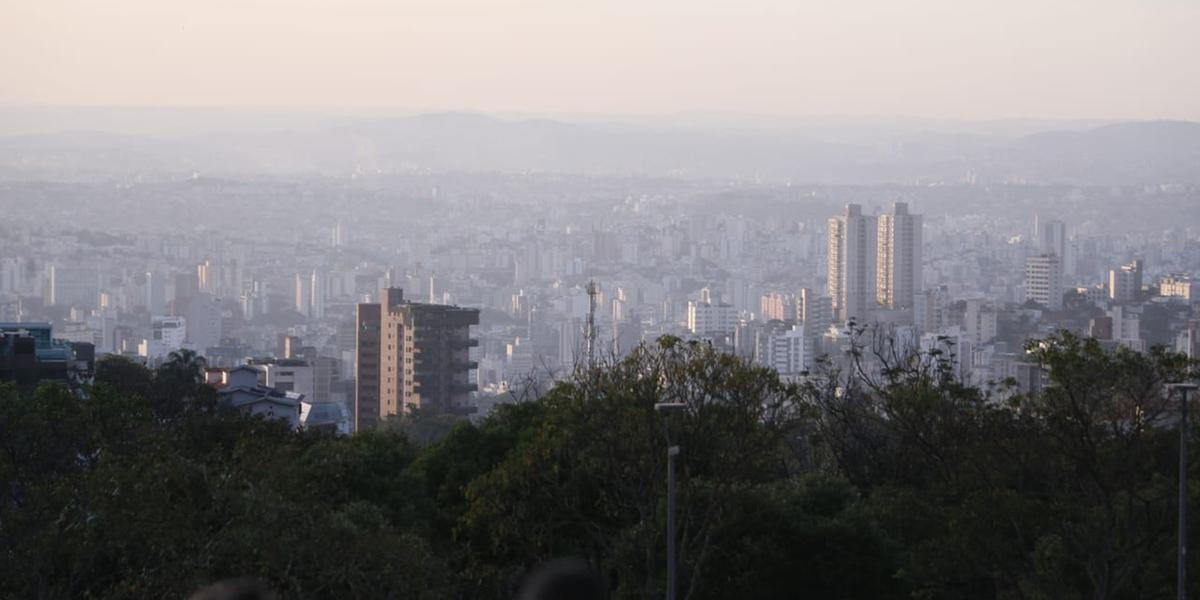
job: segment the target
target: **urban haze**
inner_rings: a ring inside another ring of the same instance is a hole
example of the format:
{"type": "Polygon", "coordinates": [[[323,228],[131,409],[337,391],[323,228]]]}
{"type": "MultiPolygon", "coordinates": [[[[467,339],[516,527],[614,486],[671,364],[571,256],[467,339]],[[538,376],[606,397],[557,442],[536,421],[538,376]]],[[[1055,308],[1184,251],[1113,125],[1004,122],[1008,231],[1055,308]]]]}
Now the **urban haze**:
{"type": "Polygon", "coordinates": [[[1199,594],[1200,470],[1190,409],[1200,368],[1200,9],[1181,0],[1069,2],[463,2],[24,2],[0,0],[0,491],[0,597],[24,598],[1165,598],[1199,594]]]}

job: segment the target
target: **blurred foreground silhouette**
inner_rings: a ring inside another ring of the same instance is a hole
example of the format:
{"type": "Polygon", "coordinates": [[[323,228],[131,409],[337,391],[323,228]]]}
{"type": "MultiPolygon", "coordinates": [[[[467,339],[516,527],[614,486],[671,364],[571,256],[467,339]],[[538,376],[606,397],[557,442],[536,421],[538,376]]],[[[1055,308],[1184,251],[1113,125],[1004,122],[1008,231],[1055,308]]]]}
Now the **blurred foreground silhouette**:
{"type": "Polygon", "coordinates": [[[527,578],[518,595],[516,600],[600,600],[606,596],[602,578],[588,562],[579,558],[566,558],[549,561],[538,566],[527,578]]]}

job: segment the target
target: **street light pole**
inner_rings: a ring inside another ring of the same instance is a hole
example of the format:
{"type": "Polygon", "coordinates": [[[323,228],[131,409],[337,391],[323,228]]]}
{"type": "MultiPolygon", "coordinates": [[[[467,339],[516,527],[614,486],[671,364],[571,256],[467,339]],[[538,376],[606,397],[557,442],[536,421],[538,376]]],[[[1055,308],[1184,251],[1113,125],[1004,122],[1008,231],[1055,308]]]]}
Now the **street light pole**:
{"type": "MultiPolygon", "coordinates": [[[[680,447],[671,444],[670,430],[664,421],[664,430],[668,447],[667,452],[667,523],[666,528],[667,544],[667,579],[666,600],[676,600],[676,584],[677,576],[676,553],[676,496],[675,492],[676,484],[675,466],[676,458],[680,452],[680,447]]],[[[686,409],[686,403],[655,403],[654,408],[656,412],[677,412],[686,409]]]]}
{"type": "Polygon", "coordinates": [[[1188,452],[1187,448],[1188,428],[1188,393],[1197,388],[1197,384],[1191,383],[1177,383],[1167,385],[1170,390],[1179,390],[1181,395],[1180,407],[1179,473],[1178,539],[1177,560],[1177,600],[1186,600],[1187,596],[1187,515],[1188,493],[1188,452]]]}
{"type": "Polygon", "coordinates": [[[678,446],[669,446],[667,450],[667,555],[667,589],[666,596],[667,600],[676,600],[676,528],[675,460],[680,450],[678,446]]]}

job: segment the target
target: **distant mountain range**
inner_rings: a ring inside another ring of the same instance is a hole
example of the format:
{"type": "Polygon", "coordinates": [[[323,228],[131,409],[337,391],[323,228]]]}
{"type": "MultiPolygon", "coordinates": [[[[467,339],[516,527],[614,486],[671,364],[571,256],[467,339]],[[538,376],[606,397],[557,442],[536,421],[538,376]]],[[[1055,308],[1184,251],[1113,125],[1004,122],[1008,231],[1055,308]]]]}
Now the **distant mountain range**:
{"type": "Polygon", "coordinates": [[[1066,123],[1063,129],[1024,134],[990,133],[1005,129],[994,123],[969,127],[932,123],[799,122],[775,127],[762,120],[741,128],[736,122],[679,119],[660,122],[573,122],[539,119],[505,119],[469,113],[442,113],[401,117],[301,118],[217,133],[123,134],[84,130],[0,136],[0,178],[13,179],[88,177],[158,173],[346,175],[357,172],[417,170],[529,172],[757,179],[806,183],[956,182],[972,177],[981,182],[1016,181],[1105,185],[1174,183],[1200,184],[1200,123],[1174,121],[1132,122],[1101,125],[1066,123]]]}
{"type": "Polygon", "coordinates": [[[1084,131],[1064,131],[1040,133],[1021,138],[1005,155],[1011,165],[1025,173],[1030,179],[1040,181],[1078,181],[1104,184],[1173,182],[1195,184],[1200,182],[1200,122],[1156,121],[1115,124],[1084,131]]]}

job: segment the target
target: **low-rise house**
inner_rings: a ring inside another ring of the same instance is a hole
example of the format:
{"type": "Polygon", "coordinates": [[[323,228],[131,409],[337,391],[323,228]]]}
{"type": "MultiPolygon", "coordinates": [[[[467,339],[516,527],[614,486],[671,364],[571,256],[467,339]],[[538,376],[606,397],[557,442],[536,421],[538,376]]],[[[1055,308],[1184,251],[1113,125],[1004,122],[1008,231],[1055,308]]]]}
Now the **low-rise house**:
{"type": "Polygon", "coordinates": [[[263,416],[267,418],[285,419],[293,430],[301,426],[301,410],[304,394],[282,391],[259,384],[259,370],[250,366],[240,366],[228,371],[224,378],[224,384],[219,386],[217,390],[218,399],[229,404],[247,414],[263,416]]]}

